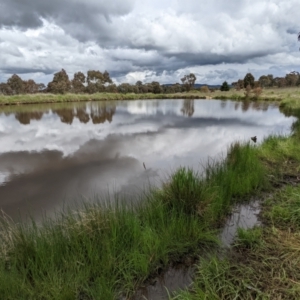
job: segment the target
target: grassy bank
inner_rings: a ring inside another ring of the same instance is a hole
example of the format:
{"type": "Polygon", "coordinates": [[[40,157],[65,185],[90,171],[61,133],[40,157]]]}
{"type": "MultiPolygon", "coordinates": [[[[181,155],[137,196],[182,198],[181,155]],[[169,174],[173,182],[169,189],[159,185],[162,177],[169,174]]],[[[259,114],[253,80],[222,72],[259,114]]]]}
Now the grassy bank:
{"type": "MultiPolygon", "coordinates": [[[[289,101],[300,100],[300,88],[298,87],[294,87],[290,88],[267,88],[262,90],[262,93],[257,99],[253,93],[250,93],[249,100],[254,100],[254,101],[258,100],[263,101],[279,101],[284,100],[289,101]]],[[[246,99],[244,90],[237,91],[234,89],[229,90],[231,91],[226,92],[218,91],[214,91],[216,92],[209,94],[215,99],[225,99],[240,100],[244,100],[246,99]]]]}
{"type": "Polygon", "coordinates": [[[5,299],[115,299],[121,294],[130,295],[145,280],[160,269],[164,269],[170,262],[178,261],[187,254],[195,254],[204,249],[211,249],[216,242],[215,231],[230,209],[231,205],[267,187],[265,168],[261,164],[257,156],[257,149],[249,144],[241,145],[237,143],[231,146],[227,159],[219,163],[212,163],[207,166],[205,177],[183,168],[174,173],[161,190],[153,190],[142,199],[139,206],[127,207],[120,205],[105,207],[99,204],[87,205],[85,209],[76,213],[67,213],[55,222],[49,221],[40,226],[33,223],[29,225],[21,224],[13,224],[3,221],[1,236],[0,279],[0,295],[5,299]]]}
{"type": "MultiPolygon", "coordinates": [[[[299,120],[294,123],[292,137],[270,136],[258,149],[257,155],[266,170],[268,179],[275,189],[271,195],[266,196],[262,202],[262,210],[260,214],[260,219],[262,226],[247,230],[239,229],[237,238],[232,248],[221,255],[213,255],[209,258],[200,259],[194,285],[191,290],[181,292],[173,298],[182,300],[209,299],[300,299],[300,181],[299,120]]],[[[281,108],[288,113],[299,117],[299,102],[285,101],[281,108]]]]}
{"type": "Polygon", "coordinates": [[[65,94],[51,94],[45,93],[43,94],[31,94],[8,96],[0,95],[0,105],[14,105],[27,104],[50,103],[79,102],[82,101],[100,101],[123,100],[129,100],[152,99],[206,99],[206,95],[201,93],[187,93],[165,94],[157,94],[149,93],[141,94],[129,93],[125,94],[117,93],[106,93],[84,94],[73,94],[69,93],[65,94]]]}
{"type": "MultiPolygon", "coordinates": [[[[65,94],[49,94],[47,93],[18,95],[8,96],[0,95],[0,105],[15,105],[26,104],[49,103],[77,102],[82,101],[130,100],[145,99],[212,99],[210,98],[219,99],[245,100],[245,94],[243,90],[237,91],[233,89],[227,92],[217,91],[208,93],[197,91],[191,91],[187,93],[163,94],[155,94],[151,93],[141,94],[129,93],[125,94],[115,93],[79,94],[73,94],[69,93],[65,94]]],[[[272,89],[264,89],[258,100],[264,101],[279,101],[283,99],[294,100],[300,99],[300,88],[274,88],[272,89]]],[[[249,100],[257,100],[251,93],[249,100]]]]}
{"type": "Polygon", "coordinates": [[[300,299],[300,215],[299,211],[300,205],[300,186],[288,186],[275,193],[273,197],[266,200],[263,204],[261,216],[263,227],[244,230],[240,229],[235,244],[224,259],[214,256],[209,259],[200,260],[193,290],[180,293],[173,299],[191,300],[198,299],[238,299],[242,300],[253,299],[300,299]]]}
{"type": "MultiPolygon", "coordinates": [[[[169,263],[179,261],[187,255],[196,255],[202,250],[211,251],[216,245],[216,232],[227,216],[234,204],[248,200],[254,194],[259,195],[264,191],[269,192],[273,189],[297,181],[300,165],[299,142],[299,120],[293,124],[293,137],[270,136],[259,146],[248,143],[235,143],[230,147],[226,159],[220,162],[208,162],[204,174],[196,174],[192,171],[184,168],[177,170],[159,190],[153,190],[143,196],[138,205],[133,206],[120,204],[115,205],[87,204],[85,208],[76,212],[69,212],[54,221],[49,220],[38,226],[33,222],[29,224],[13,224],[3,219],[0,233],[0,294],[3,299],[117,299],[122,295],[130,296],[139,285],[152,275],[167,267],[169,263]]],[[[266,212],[271,211],[271,215],[265,214],[266,227],[251,232],[239,231],[239,239],[230,256],[226,259],[215,258],[201,261],[194,290],[177,295],[177,299],[232,299],[233,295],[237,295],[237,299],[246,299],[253,295],[272,295],[261,286],[257,286],[260,276],[274,276],[266,271],[272,267],[266,263],[275,263],[276,251],[280,236],[276,230],[292,232],[294,240],[298,234],[297,227],[291,231],[289,222],[296,222],[298,216],[294,213],[299,202],[293,201],[292,210],[288,206],[280,207],[280,203],[286,204],[287,201],[281,201],[280,194],[266,203],[266,212]],[[255,268],[255,260],[260,261],[265,254],[266,269],[259,273],[255,268]],[[274,227],[275,216],[284,217],[285,223],[280,221],[283,227],[274,227]],[[256,280],[248,277],[250,273],[259,275],[256,280]],[[272,208],[277,202],[279,206],[272,212],[272,208]],[[241,263],[241,257],[246,263],[244,267],[241,263]]],[[[300,102],[282,101],[281,109],[291,115],[298,116],[300,102]]],[[[296,257],[295,252],[287,252],[279,252],[281,259],[287,254],[286,264],[298,263],[297,259],[289,262],[289,257],[296,257]]],[[[288,275],[288,279],[297,282],[292,286],[297,296],[298,277],[288,275]]],[[[281,270],[289,272],[284,265],[281,270]]],[[[272,280],[278,280],[277,274],[272,280]]]]}

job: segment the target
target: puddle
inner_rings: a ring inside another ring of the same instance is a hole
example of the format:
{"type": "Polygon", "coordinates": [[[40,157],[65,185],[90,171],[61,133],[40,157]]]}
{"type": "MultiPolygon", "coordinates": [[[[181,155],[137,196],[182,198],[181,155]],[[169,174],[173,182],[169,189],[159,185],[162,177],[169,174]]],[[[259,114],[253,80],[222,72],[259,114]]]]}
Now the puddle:
{"type": "Polygon", "coordinates": [[[236,236],[238,228],[248,229],[252,228],[256,225],[260,225],[260,221],[258,219],[258,215],[260,211],[260,201],[253,201],[248,204],[244,204],[238,205],[234,208],[230,217],[226,222],[224,227],[220,235],[221,244],[225,247],[229,247],[233,242],[236,236]]]}
{"type": "MultiPolygon", "coordinates": [[[[175,267],[169,268],[164,274],[154,279],[151,283],[139,290],[131,300],[167,300],[175,292],[188,288],[193,284],[193,278],[195,267],[188,267],[184,265],[178,265],[175,267]]],[[[222,247],[229,247],[233,242],[236,236],[238,228],[249,229],[261,224],[258,219],[258,215],[260,211],[260,203],[258,200],[252,201],[248,204],[241,204],[236,206],[232,211],[232,213],[226,222],[219,236],[222,247]]]]}
{"type": "Polygon", "coordinates": [[[156,277],[151,283],[144,287],[139,290],[136,294],[131,300],[162,300],[169,299],[169,296],[173,294],[176,290],[177,291],[185,289],[190,286],[193,282],[193,276],[195,267],[188,267],[184,265],[177,265],[179,266],[169,268],[165,273],[161,276],[156,277]]]}

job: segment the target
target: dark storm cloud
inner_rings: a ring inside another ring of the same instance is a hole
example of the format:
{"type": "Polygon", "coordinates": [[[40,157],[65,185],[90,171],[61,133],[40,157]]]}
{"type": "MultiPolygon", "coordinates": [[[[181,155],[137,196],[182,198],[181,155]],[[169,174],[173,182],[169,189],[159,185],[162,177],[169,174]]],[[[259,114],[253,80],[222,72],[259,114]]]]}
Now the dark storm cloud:
{"type": "MultiPolygon", "coordinates": [[[[132,60],[130,65],[123,69],[112,71],[111,74],[114,77],[118,77],[123,76],[129,72],[135,70],[144,71],[149,70],[153,71],[157,77],[165,71],[170,75],[175,72],[179,69],[187,68],[199,65],[203,66],[208,65],[230,64],[243,64],[250,61],[255,58],[259,58],[264,57],[269,54],[267,51],[255,51],[257,52],[232,55],[223,55],[212,53],[190,53],[186,52],[182,53],[170,54],[162,52],[156,57],[151,60],[146,59],[141,56],[136,58],[135,60],[132,60]]],[[[215,77],[215,75],[219,75],[219,77],[228,78],[232,78],[238,75],[237,70],[233,73],[228,71],[220,72],[222,73],[217,74],[213,74],[211,78],[215,77]]],[[[207,74],[206,77],[209,78],[211,74],[207,74]]],[[[117,61],[122,61],[122,58],[117,61]]]]}
{"type": "Polygon", "coordinates": [[[296,28],[288,28],[286,31],[287,33],[292,35],[296,36],[300,30],[298,27],[298,29],[296,28]]]}
{"type": "Polygon", "coordinates": [[[66,0],[62,1],[58,0],[47,1],[31,0],[4,0],[4,3],[0,4],[0,27],[9,28],[17,28],[22,30],[38,28],[43,26],[45,20],[57,24],[72,36],[83,42],[90,40],[102,41],[107,47],[115,45],[110,42],[116,36],[115,27],[113,31],[111,25],[113,17],[123,15],[128,13],[133,9],[134,0],[115,0],[110,2],[93,0],[66,0]]]}
{"type": "Polygon", "coordinates": [[[206,82],[208,83],[211,82],[216,79],[222,82],[222,80],[233,81],[237,78],[238,78],[238,74],[239,75],[237,71],[232,69],[229,69],[225,70],[218,70],[210,71],[204,75],[204,77],[202,81],[203,83],[206,82]]]}
{"type": "Polygon", "coordinates": [[[183,65],[188,66],[186,67],[197,65],[216,65],[224,63],[228,63],[229,64],[234,63],[241,64],[247,62],[252,59],[266,56],[270,54],[270,51],[266,50],[267,51],[251,51],[243,53],[235,54],[230,53],[226,54],[220,54],[208,52],[192,53],[184,52],[173,54],[163,54],[167,57],[171,57],[177,60],[174,65],[176,69],[180,66],[175,64],[183,65]]]}
{"type": "Polygon", "coordinates": [[[39,73],[43,73],[46,75],[53,74],[56,70],[56,69],[42,68],[31,68],[13,67],[10,67],[6,68],[1,68],[0,70],[5,74],[22,74],[39,73]]]}
{"type": "Polygon", "coordinates": [[[265,52],[262,52],[239,54],[231,56],[229,55],[223,55],[212,53],[190,53],[186,52],[171,54],[164,52],[154,51],[155,55],[151,58],[143,57],[143,55],[138,55],[133,58],[120,57],[118,58],[112,54],[111,58],[120,63],[125,60],[130,61],[130,64],[127,64],[127,66],[119,70],[111,72],[111,75],[115,77],[123,76],[124,75],[131,71],[137,70],[142,71],[149,70],[154,71],[156,75],[162,74],[165,70],[169,74],[179,69],[191,67],[197,65],[216,65],[224,63],[244,63],[254,58],[263,57],[269,53],[265,52]]]}
{"type": "Polygon", "coordinates": [[[27,5],[24,6],[22,2],[20,3],[15,3],[18,1],[6,1],[0,4],[0,26],[7,27],[14,26],[23,29],[41,27],[43,23],[41,19],[41,15],[36,12],[32,11],[27,5]],[[25,7],[25,12],[24,10],[25,7]]]}
{"type": "Polygon", "coordinates": [[[141,57],[122,67],[122,61],[124,60],[119,60],[120,64],[119,70],[114,70],[110,72],[111,76],[115,77],[119,77],[124,76],[130,72],[135,71],[152,71],[151,75],[145,75],[149,77],[153,75],[158,76],[165,72],[170,75],[175,71],[181,68],[187,67],[191,65],[184,61],[179,59],[174,58],[170,59],[167,57],[162,56],[164,55],[160,55],[156,58],[151,61],[142,57],[141,57]]]}
{"type": "Polygon", "coordinates": [[[13,26],[25,29],[30,28],[35,28],[43,25],[41,18],[50,20],[51,19],[64,23],[79,23],[83,24],[87,22],[92,23],[97,17],[102,16],[106,21],[110,21],[110,16],[121,15],[129,13],[132,9],[134,1],[128,0],[118,0],[107,2],[108,1],[86,0],[77,1],[75,0],[66,0],[62,1],[58,0],[47,1],[31,0],[2,0],[0,7],[0,26],[13,26]]]}

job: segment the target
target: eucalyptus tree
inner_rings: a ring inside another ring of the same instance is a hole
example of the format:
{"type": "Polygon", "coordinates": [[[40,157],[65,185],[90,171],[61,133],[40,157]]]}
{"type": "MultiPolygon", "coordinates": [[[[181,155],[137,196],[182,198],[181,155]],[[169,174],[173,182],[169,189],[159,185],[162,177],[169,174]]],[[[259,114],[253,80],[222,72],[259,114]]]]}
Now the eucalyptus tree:
{"type": "Polygon", "coordinates": [[[253,75],[251,73],[247,73],[245,76],[243,82],[244,80],[244,88],[247,88],[248,84],[252,89],[254,87],[254,83],[255,79],[253,75]]]}
{"type": "Polygon", "coordinates": [[[85,90],[86,86],[85,85],[86,81],[86,77],[82,72],[79,72],[75,73],[73,78],[71,82],[72,87],[72,91],[76,93],[83,93],[85,90]]]}
{"type": "Polygon", "coordinates": [[[24,93],[28,93],[31,94],[39,92],[39,85],[32,79],[30,79],[26,81],[23,81],[23,89],[24,93]]]}
{"type": "Polygon", "coordinates": [[[70,91],[71,87],[71,83],[69,79],[68,75],[64,69],[62,69],[62,70],[54,74],[54,77],[52,81],[48,83],[48,87],[47,88],[48,92],[54,93],[58,93],[63,94],[70,91]]]}
{"type": "Polygon", "coordinates": [[[186,90],[186,91],[190,91],[194,86],[195,82],[197,78],[196,77],[193,73],[189,73],[191,74],[186,75],[182,78],[181,79],[182,83],[186,90]]]}
{"type": "Polygon", "coordinates": [[[14,94],[19,94],[24,93],[24,83],[23,81],[18,75],[14,74],[7,80],[7,84],[11,90],[11,93],[14,94]]]}
{"type": "Polygon", "coordinates": [[[0,94],[7,95],[12,95],[13,93],[13,92],[10,86],[6,83],[0,83],[0,94]]]}
{"type": "Polygon", "coordinates": [[[287,86],[296,86],[298,84],[300,76],[299,72],[294,71],[287,74],[286,74],[285,78],[287,86]]]}
{"type": "Polygon", "coordinates": [[[97,70],[89,70],[87,73],[87,90],[89,93],[102,92],[105,90],[105,84],[111,84],[113,83],[110,77],[108,72],[106,71],[103,73],[97,70]]]}

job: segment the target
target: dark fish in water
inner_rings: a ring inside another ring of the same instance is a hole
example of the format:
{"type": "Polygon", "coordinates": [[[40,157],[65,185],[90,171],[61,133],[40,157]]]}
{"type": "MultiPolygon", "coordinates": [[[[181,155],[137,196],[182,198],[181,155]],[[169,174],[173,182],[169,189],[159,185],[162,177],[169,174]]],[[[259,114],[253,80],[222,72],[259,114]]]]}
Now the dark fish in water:
{"type": "Polygon", "coordinates": [[[143,164],[144,168],[146,171],[146,167],[144,161],[143,164]]]}

